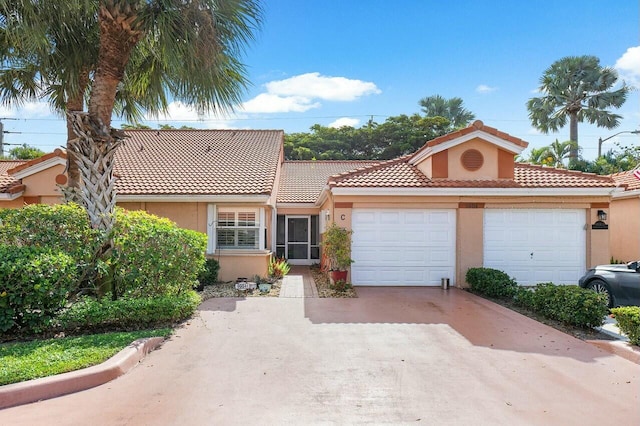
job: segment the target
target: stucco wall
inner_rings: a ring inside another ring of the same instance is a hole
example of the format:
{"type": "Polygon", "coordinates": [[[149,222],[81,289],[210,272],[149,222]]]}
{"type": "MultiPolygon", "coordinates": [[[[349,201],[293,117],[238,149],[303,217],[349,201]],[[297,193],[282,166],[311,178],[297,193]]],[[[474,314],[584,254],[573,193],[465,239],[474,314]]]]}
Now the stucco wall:
{"type": "Polygon", "coordinates": [[[498,149],[496,146],[478,138],[477,138],[453,147],[448,150],[448,161],[449,179],[494,179],[498,178],[498,149]],[[477,171],[468,171],[462,166],[461,157],[463,153],[470,149],[475,149],[481,152],[484,160],[482,166],[477,171]]]}
{"type": "Polygon", "coordinates": [[[483,266],[483,234],[484,212],[484,208],[458,208],[457,213],[456,234],[457,238],[456,251],[456,286],[461,287],[466,287],[466,273],[469,268],[483,266]]]}
{"type": "Polygon", "coordinates": [[[64,172],[64,165],[56,165],[54,166],[23,178],[22,182],[25,186],[24,197],[32,196],[53,197],[61,203],[61,194],[57,186],[56,187],[55,177],[64,172]]]}
{"type": "Polygon", "coordinates": [[[270,252],[264,251],[249,254],[245,251],[222,251],[208,257],[214,258],[219,261],[220,265],[219,278],[220,281],[234,281],[240,277],[251,279],[253,275],[259,275],[263,277],[267,275],[270,252]]]}
{"type": "Polygon", "coordinates": [[[640,198],[636,197],[627,199],[615,199],[611,202],[609,219],[611,256],[620,261],[634,261],[640,259],[640,198]]]}
{"type": "Polygon", "coordinates": [[[22,197],[20,197],[14,200],[0,200],[0,209],[5,208],[20,208],[24,205],[24,201],[22,197]]]}

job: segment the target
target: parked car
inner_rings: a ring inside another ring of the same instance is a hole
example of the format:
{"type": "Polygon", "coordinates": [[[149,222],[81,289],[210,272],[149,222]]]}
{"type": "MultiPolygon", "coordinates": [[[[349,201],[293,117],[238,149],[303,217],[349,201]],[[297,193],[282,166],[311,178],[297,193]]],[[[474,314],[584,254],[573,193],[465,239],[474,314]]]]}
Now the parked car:
{"type": "Polygon", "coordinates": [[[640,260],[623,264],[599,265],[592,269],[588,270],[584,276],[580,278],[579,283],[580,287],[591,289],[599,293],[606,294],[608,298],[608,306],[610,307],[635,305],[640,306],[640,260]]]}

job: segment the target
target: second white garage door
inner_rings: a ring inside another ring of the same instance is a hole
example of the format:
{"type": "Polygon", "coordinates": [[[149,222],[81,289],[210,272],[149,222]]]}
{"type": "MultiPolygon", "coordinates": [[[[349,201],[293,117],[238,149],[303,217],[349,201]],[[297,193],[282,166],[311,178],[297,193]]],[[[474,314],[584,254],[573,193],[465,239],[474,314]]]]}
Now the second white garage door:
{"type": "Polygon", "coordinates": [[[578,279],[584,274],[586,261],[586,214],[584,209],[486,209],[484,213],[484,266],[501,270],[514,277],[520,285],[534,285],[541,282],[553,282],[557,284],[577,284],[578,279]]]}
{"type": "Polygon", "coordinates": [[[415,209],[354,209],[352,216],[352,257],[355,261],[351,268],[351,280],[354,285],[407,286],[440,286],[442,278],[449,278],[452,286],[454,284],[456,235],[455,210],[443,209],[419,210],[415,209]]]}

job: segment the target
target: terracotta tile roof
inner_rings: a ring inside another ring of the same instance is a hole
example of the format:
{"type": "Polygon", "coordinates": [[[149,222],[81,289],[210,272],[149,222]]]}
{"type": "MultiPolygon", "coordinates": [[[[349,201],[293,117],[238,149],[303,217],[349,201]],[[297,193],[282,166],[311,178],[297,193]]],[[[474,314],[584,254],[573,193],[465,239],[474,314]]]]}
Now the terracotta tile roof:
{"type": "Polygon", "coordinates": [[[514,171],[514,179],[521,187],[540,188],[582,188],[605,187],[615,187],[616,183],[608,176],[604,176],[572,170],[560,169],[523,163],[516,163],[514,171]]]}
{"type": "Polygon", "coordinates": [[[15,190],[22,186],[21,181],[9,175],[8,172],[10,170],[20,166],[27,162],[22,160],[0,160],[0,193],[10,193],[15,192],[15,190]]]}
{"type": "Polygon", "coordinates": [[[283,140],[283,132],[276,130],[130,130],[125,133],[130,136],[116,154],[114,173],[118,176],[115,187],[120,195],[249,195],[270,194],[273,188],[283,140]]]}
{"type": "Polygon", "coordinates": [[[277,202],[282,203],[312,203],[316,201],[330,176],[346,172],[360,169],[378,163],[375,161],[364,161],[347,160],[343,161],[285,161],[282,166],[278,191],[277,202]]]}
{"type": "Polygon", "coordinates": [[[27,161],[23,161],[18,165],[8,171],[12,174],[23,170],[38,164],[55,157],[59,157],[65,159],[66,159],[66,152],[58,147],[52,152],[44,155],[35,159],[27,161]]]}
{"type": "Polygon", "coordinates": [[[497,137],[510,142],[525,149],[528,145],[528,142],[510,135],[495,128],[485,125],[481,120],[475,120],[472,124],[465,128],[444,135],[428,141],[425,145],[412,155],[416,156],[426,148],[435,146],[454,139],[461,137],[479,130],[497,137]]]}
{"type": "Polygon", "coordinates": [[[429,179],[416,167],[408,163],[409,156],[372,166],[355,172],[330,177],[330,187],[405,188],[577,188],[616,187],[611,177],[532,165],[516,163],[514,171],[514,179],[474,180],[429,179]]]}
{"type": "Polygon", "coordinates": [[[633,174],[633,170],[629,171],[621,172],[610,175],[615,182],[620,185],[626,185],[626,190],[629,191],[636,190],[640,189],[640,179],[636,178],[633,174]]]}

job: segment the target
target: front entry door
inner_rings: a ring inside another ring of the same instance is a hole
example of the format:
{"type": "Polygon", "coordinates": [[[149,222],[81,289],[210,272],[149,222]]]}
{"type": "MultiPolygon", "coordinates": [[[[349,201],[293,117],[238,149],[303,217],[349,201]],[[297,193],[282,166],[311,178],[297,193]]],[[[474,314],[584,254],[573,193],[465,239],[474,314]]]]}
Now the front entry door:
{"type": "Polygon", "coordinates": [[[309,247],[310,235],[309,216],[302,216],[298,217],[294,216],[287,216],[286,241],[286,252],[289,263],[294,264],[308,264],[309,260],[309,247]]]}

